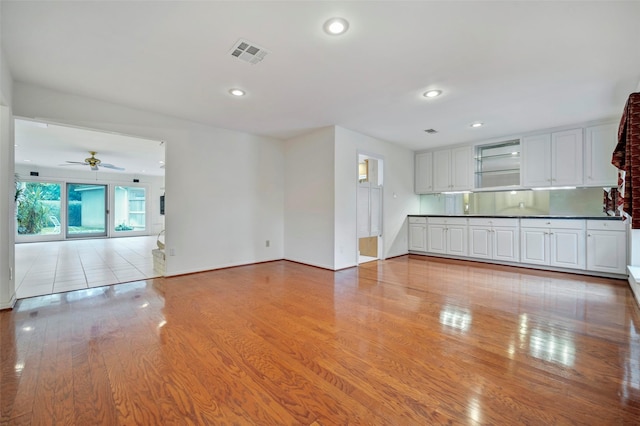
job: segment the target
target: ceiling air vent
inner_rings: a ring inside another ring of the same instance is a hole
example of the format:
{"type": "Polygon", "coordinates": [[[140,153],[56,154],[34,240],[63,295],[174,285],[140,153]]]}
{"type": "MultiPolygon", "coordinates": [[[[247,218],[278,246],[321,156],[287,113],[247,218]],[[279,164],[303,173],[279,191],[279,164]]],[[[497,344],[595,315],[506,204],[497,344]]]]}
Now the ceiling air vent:
{"type": "Polygon", "coordinates": [[[432,128],[424,130],[424,132],[428,133],[429,134],[433,134],[438,133],[438,131],[432,128]]]}
{"type": "Polygon", "coordinates": [[[258,46],[251,42],[241,39],[240,39],[233,47],[230,51],[230,55],[241,60],[252,64],[256,64],[263,60],[264,58],[269,52],[263,48],[258,46]]]}

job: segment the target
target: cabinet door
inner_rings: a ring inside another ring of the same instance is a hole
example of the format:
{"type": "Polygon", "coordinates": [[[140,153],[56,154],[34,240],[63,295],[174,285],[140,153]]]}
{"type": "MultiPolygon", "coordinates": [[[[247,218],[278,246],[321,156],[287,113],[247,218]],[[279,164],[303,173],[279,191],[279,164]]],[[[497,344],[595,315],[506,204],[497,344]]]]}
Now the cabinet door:
{"type": "Polygon", "coordinates": [[[415,185],[414,190],[416,194],[423,194],[433,192],[433,153],[428,152],[426,153],[419,153],[415,155],[415,185]]]}
{"type": "Polygon", "coordinates": [[[434,191],[438,192],[447,191],[451,191],[451,182],[450,178],[451,168],[450,166],[451,162],[451,150],[445,150],[435,151],[433,154],[433,183],[434,191]]]}
{"type": "Polygon", "coordinates": [[[522,263],[526,263],[544,265],[549,265],[549,251],[548,230],[541,228],[521,228],[521,259],[522,263]]]}
{"type": "Polygon", "coordinates": [[[585,269],[585,231],[572,229],[550,229],[550,266],[578,269],[585,269]]]}
{"type": "Polygon", "coordinates": [[[523,185],[527,187],[546,187],[551,185],[551,134],[541,135],[523,138],[522,150],[523,154],[522,158],[522,162],[523,185]]]}
{"type": "Polygon", "coordinates": [[[583,182],[583,144],[582,129],[576,129],[560,132],[552,133],[552,151],[551,155],[552,167],[552,186],[566,186],[581,185],[583,182]]]}
{"type": "Polygon", "coordinates": [[[447,253],[450,254],[460,256],[467,256],[468,252],[467,247],[467,226],[451,225],[447,225],[446,234],[447,253]]]}
{"type": "Polygon", "coordinates": [[[492,233],[490,227],[476,226],[469,227],[469,256],[478,258],[492,259],[492,246],[491,241],[492,233]]]}
{"type": "Polygon", "coordinates": [[[426,236],[427,228],[426,224],[409,224],[409,250],[414,251],[418,251],[427,252],[427,243],[426,236]]]}
{"type": "Polygon", "coordinates": [[[493,232],[493,259],[498,260],[514,262],[520,262],[519,239],[518,227],[494,227],[493,232]]]}
{"type": "Polygon", "coordinates": [[[613,273],[620,274],[626,274],[627,259],[626,248],[626,233],[623,231],[611,231],[587,230],[587,270],[613,273]]]}
{"type": "Polygon", "coordinates": [[[472,189],[473,185],[474,170],[473,159],[473,147],[470,146],[466,147],[455,148],[451,150],[451,168],[450,172],[451,182],[451,189],[455,191],[467,190],[472,189]]]}
{"type": "Polygon", "coordinates": [[[612,153],[617,143],[617,125],[613,124],[585,128],[585,159],[584,184],[590,186],[617,186],[617,169],[611,163],[612,153]]]}
{"type": "Polygon", "coordinates": [[[442,224],[429,224],[427,228],[427,242],[428,240],[427,250],[428,252],[446,254],[446,244],[445,233],[446,225],[442,224]]]}

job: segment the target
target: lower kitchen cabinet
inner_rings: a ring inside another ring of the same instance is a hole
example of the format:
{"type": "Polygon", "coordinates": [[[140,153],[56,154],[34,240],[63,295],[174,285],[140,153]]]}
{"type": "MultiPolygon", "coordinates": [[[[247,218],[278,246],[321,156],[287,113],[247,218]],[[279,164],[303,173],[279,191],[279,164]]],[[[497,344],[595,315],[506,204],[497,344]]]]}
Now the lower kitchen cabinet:
{"type": "Polygon", "coordinates": [[[520,262],[519,237],[519,219],[481,218],[471,218],[469,221],[469,256],[471,257],[513,262],[520,262]]]}
{"type": "Polygon", "coordinates": [[[521,219],[521,239],[522,245],[521,262],[525,263],[573,269],[585,269],[586,265],[585,258],[585,220],[536,219],[521,219]]]}
{"type": "Polygon", "coordinates": [[[427,252],[439,254],[446,254],[458,256],[468,256],[467,244],[468,240],[467,235],[468,227],[466,218],[461,218],[449,217],[445,218],[441,217],[429,217],[427,223],[427,252]]]}
{"type": "Polygon", "coordinates": [[[627,257],[627,234],[626,225],[620,220],[551,219],[480,217],[409,217],[409,250],[459,258],[464,257],[498,263],[527,265],[541,269],[586,271],[610,275],[626,275],[627,257]]]}
{"type": "Polygon", "coordinates": [[[627,244],[626,231],[624,223],[620,221],[609,221],[587,220],[587,270],[594,271],[622,274],[626,274],[627,258],[627,244]]]}
{"type": "Polygon", "coordinates": [[[427,252],[427,217],[409,217],[409,251],[418,251],[427,252]]]}

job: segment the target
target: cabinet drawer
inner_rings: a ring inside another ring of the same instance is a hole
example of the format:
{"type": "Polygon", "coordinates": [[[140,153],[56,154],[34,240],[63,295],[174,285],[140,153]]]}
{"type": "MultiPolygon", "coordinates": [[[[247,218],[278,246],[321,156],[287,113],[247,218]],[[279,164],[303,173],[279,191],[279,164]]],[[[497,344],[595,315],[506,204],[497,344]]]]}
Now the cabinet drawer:
{"type": "Polygon", "coordinates": [[[426,224],[427,222],[427,218],[425,217],[409,217],[409,223],[412,224],[426,224]]]}
{"type": "Polygon", "coordinates": [[[625,231],[626,227],[625,223],[621,220],[587,220],[587,230],[600,230],[621,231],[625,231]]]}
{"type": "Polygon", "coordinates": [[[521,219],[521,227],[536,228],[565,229],[585,229],[585,220],[577,219],[521,219]]]}
{"type": "Polygon", "coordinates": [[[519,219],[507,218],[469,218],[469,226],[484,226],[489,227],[489,226],[512,227],[518,227],[519,223],[519,219]]]}
{"type": "Polygon", "coordinates": [[[467,225],[467,218],[451,217],[428,217],[428,224],[445,225],[467,225]]]}

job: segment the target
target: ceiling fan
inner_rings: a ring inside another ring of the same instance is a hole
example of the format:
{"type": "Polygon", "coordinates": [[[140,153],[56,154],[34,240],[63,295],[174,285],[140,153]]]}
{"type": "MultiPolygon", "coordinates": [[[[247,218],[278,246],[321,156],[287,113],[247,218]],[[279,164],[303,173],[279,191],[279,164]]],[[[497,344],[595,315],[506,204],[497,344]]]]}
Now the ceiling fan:
{"type": "Polygon", "coordinates": [[[112,164],[104,163],[99,159],[95,157],[96,153],[95,151],[89,151],[91,157],[86,158],[84,162],[70,161],[66,161],[67,164],[62,165],[89,165],[92,171],[96,171],[100,170],[98,166],[115,170],[126,170],[116,166],[112,164]]]}

